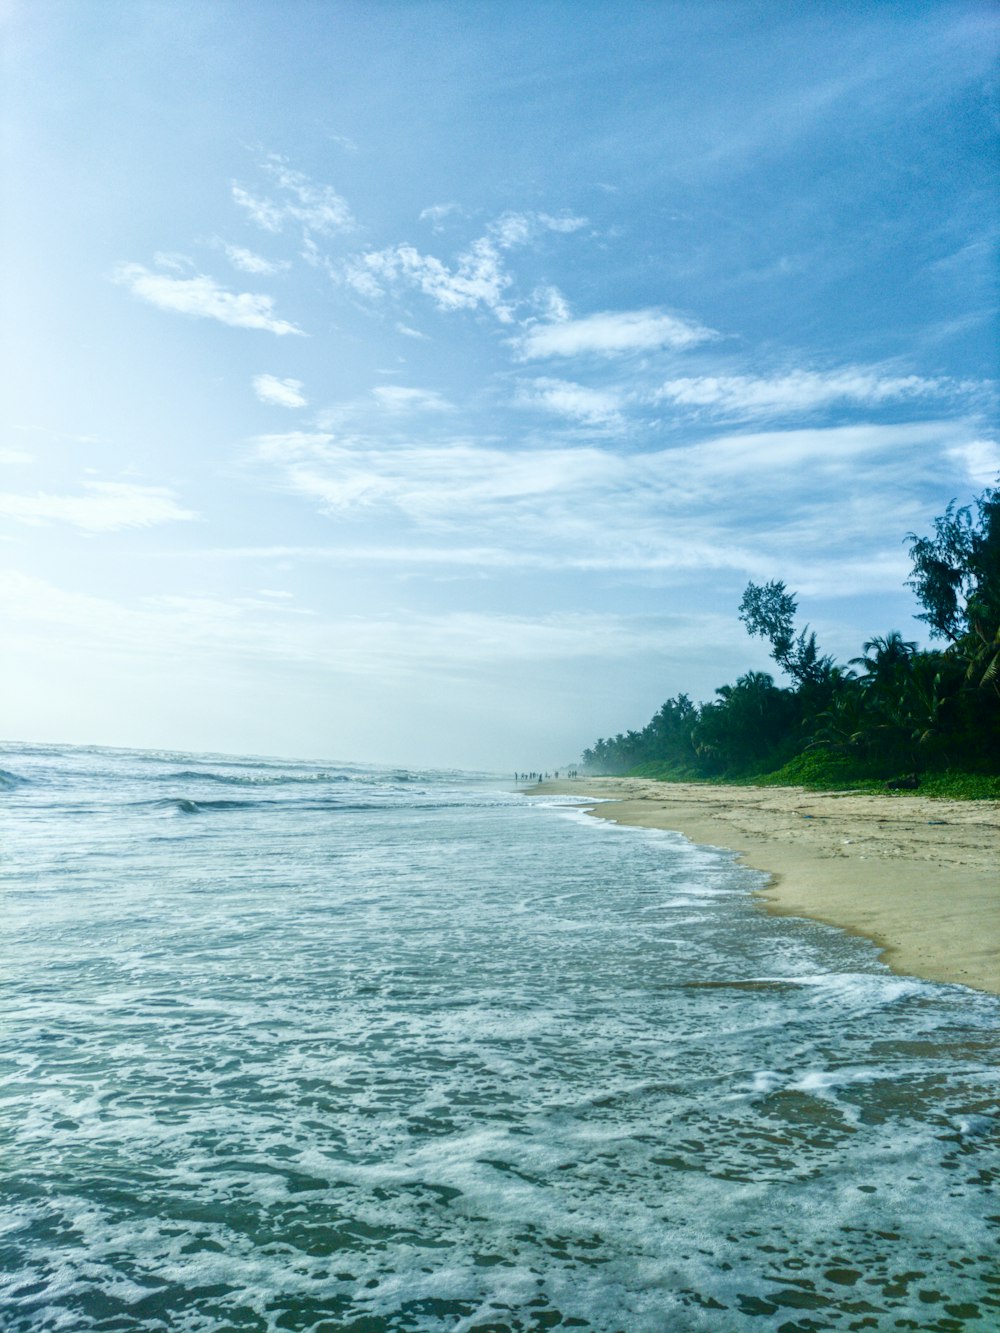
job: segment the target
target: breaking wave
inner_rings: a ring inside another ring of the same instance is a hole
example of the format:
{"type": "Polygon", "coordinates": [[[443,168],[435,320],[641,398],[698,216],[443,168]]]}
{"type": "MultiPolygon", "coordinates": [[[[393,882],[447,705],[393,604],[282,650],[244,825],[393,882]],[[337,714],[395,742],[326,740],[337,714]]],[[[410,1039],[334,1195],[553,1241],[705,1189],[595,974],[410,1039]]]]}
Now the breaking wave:
{"type": "Polygon", "coordinates": [[[349,774],[320,772],[298,774],[285,772],[252,774],[219,772],[212,770],[181,770],[155,775],[155,780],[164,783],[169,782],[194,781],[255,788],[274,786],[330,784],[347,784],[354,780],[349,774]]]}

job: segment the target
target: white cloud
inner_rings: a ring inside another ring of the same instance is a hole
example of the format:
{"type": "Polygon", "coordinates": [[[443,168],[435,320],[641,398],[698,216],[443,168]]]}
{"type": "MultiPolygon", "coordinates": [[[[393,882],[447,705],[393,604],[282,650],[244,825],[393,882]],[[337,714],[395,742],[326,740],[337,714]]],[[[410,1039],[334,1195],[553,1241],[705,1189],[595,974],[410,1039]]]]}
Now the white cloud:
{"type": "Polygon", "coordinates": [[[444,412],[452,410],[452,405],[439,392],[400,386],[382,386],[373,390],[372,395],[381,408],[393,413],[416,412],[444,412]]]}
{"type": "Polygon", "coordinates": [[[420,331],[398,321],[395,326],[397,331],[401,334],[412,339],[424,341],[428,340],[428,336],[420,331]]]}
{"type": "Polygon", "coordinates": [[[651,396],[654,402],[670,401],[682,407],[701,408],[724,414],[758,415],[806,412],[848,399],[871,407],[895,400],[940,395],[972,386],[936,378],[890,375],[877,368],[851,366],[831,372],[796,371],[770,378],[746,376],[709,376],[676,378],[666,382],[651,396]]]}
{"type": "Polygon", "coordinates": [[[577,491],[596,489],[624,471],[626,465],[616,456],[595,449],[512,451],[460,442],[436,445],[387,446],[350,440],[340,441],[330,434],[293,432],[259,438],[257,445],[260,458],[281,465],[291,488],[320,502],[323,507],[332,510],[395,508],[420,521],[511,520],[515,509],[503,513],[503,506],[530,504],[544,497],[572,496],[577,491]]]}
{"type": "Polygon", "coordinates": [[[488,226],[487,235],[501,249],[507,250],[526,244],[537,231],[536,215],[523,213],[509,212],[502,215],[488,226]]]}
{"type": "MultiPolygon", "coordinates": [[[[853,588],[899,590],[906,573],[900,534],[927,521],[920,499],[928,483],[940,477],[947,457],[969,440],[961,425],[944,421],[723,435],[688,445],[632,453],[593,444],[513,450],[461,440],[421,444],[328,433],[290,432],[257,440],[258,459],[276,469],[284,486],[332,514],[375,523],[382,539],[338,557],[490,569],[534,569],[642,572],[659,580],[682,581],[696,571],[733,570],[753,578],[780,576],[833,596],[850,595],[853,588]],[[385,543],[387,519],[394,539],[385,543]]],[[[300,552],[312,558],[335,558],[322,548],[300,552]]]]}
{"type": "Polygon", "coordinates": [[[1000,485],[1000,444],[991,440],[977,440],[958,445],[948,451],[950,457],[964,467],[970,480],[977,486],[990,487],[1000,485]]]}
{"type": "Polygon", "coordinates": [[[633,311],[599,313],[578,319],[534,325],[513,342],[523,360],[591,354],[614,356],[633,351],[650,351],[664,347],[684,349],[717,337],[714,331],[658,309],[652,308],[633,311]]]}
{"type": "Polygon", "coordinates": [[[200,318],[211,318],[230,326],[265,330],[280,336],[304,333],[298,326],[275,316],[273,299],[268,295],[251,293],[232,293],[221,287],[212,278],[202,275],[187,279],[176,278],[152,271],[139,264],[127,263],[119,266],[113,275],[115,281],[128,287],[134,295],[162,309],[200,318]]]}
{"type": "Polygon", "coordinates": [[[534,307],[545,321],[552,323],[568,321],[572,315],[567,301],[559,289],[551,285],[545,285],[537,288],[532,295],[532,303],[534,307]]]}
{"type": "Polygon", "coordinates": [[[962,457],[969,446],[960,423],[936,421],[726,434],[687,445],[624,453],[616,447],[593,444],[515,450],[463,440],[440,443],[389,444],[378,437],[339,437],[330,432],[289,432],[257,438],[258,456],[284,466],[311,468],[308,487],[334,507],[379,503],[413,512],[460,512],[464,504],[473,505],[477,519],[482,505],[543,496],[564,496],[575,504],[581,492],[590,491],[596,503],[611,509],[631,493],[653,512],[682,511],[689,505],[718,506],[720,487],[735,486],[747,500],[756,491],[769,500],[779,491],[813,504],[823,483],[859,475],[859,463],[865,459],[863,493],[875,491],[889,468],[893,486],[902,474],[915,478],[921,469],[938,472],[940,456],[962,457]]]}
{"type": "Polygon", "coordinates": [[[261,229],[275,233],[282,231],[287,222],[297,222],[308,232],[325,235],[353,230],[355,223],[347,203],[332,187],[316,183],[303,173],[290,169],[283,158],[271,156],[262,165],[285,197],[276,202],[270,198],[256,196],[235,182],[232,186],[232,198],[261,229]]]}
{"type": "Polygon", "coordinates": [[[777,486],[790,492],[801,491],[807,496],[833,475],[857,475],[860,460],[866,460],[871,487],[878,487],[878,468],[900,460],[904,469],[915,475],[922,464],[939,451],[947,453],[963,430],[960,424],[944,421],[876,425],[865,423],[838,427],[764,431],[720,436],[672,453],[689,463],[690,477],[710,489],[722,479],[745,488],[756,485],[771,493],[777,486]]]}
{"type": "Polygon", "coordinates": [[[26,451],[4,447],[0,447],[0,465],[19,465],[32,461],[32,456],[26,451]]]}
{"type": "Polygon", "coordinates": [[[400,510],[416,520],[470,525],[495,523],[503,527],[533,511],[555,527],[558,510],[567,526],[591,543],[607,518],[626,526],[640,512],[651,525],[689,510],[694,520],[703,506],[714,510],[726,486],[737,487],[746,504],[756,493],[770,505],[779,490],[791,506],[797,493],[811,504],[822,484],[857,474],[859,459],[868,459],[869,490],[878,489],[879,469],[898,465],[915,474],[914,449],[923,449],[930,467],[937,451],[954,446],[957,429],[950,423],[911,423],[889,426],[862,426],[721,436],[692,445],[625,454],[611,447],[573,445],[517,451],[465,441],[427,444],[400,444],[315,432],[290,432],[258,438],[258,456],[283,468],[291,488],[334,510],[385,508],[400,510]]]}
{"type": "Polygon", "coordinates": [[[121,483],[104,483],[93,482],[84,484],[85,495],[53,495],[41,492],[34,495],[0,493],[0,514],[27,524],[64,523],[86,532],[94,533],[144,527],[171,521],[194,519],[197,515],[178,506],[172,491],[168,489],[121,483]]]}
{"type": "Polygon", "coordinates": [[[454,214],[463,212],[456,202],[450,202],[430,206],[422,210],[419,215],[419,220],[429,222],[435,232],[443,230],[442,224],[446,218],[454,214]]]}
{"type": "Polygon", "coordinates": [[[157,251],[154,255],[154,262],[158,267],[167,269],[174,272],[190,272],[194,267],[194,263],[188,256],[175,252],[157,251]]]}
{"type": "Polygon", "coordinates": [[[694,541],[686,531],[683,542],[665,543],[657,550],[643,544],[624,544],[613,550],[602,540],[600,549],[565,551],[534,545],[425,545],[403,544],[339,546],[281,546],[214,548],[185,552],[202,558],[241,560],[317,561],[347,566],[396,565],[407,571],[416,566],[461,567],[478,570],[610,572],[623,573],[669,572],[729,568],[756,568],[755,559],[744,546],[731,543],[724,549],[717,544],[694,541]]]}
{"type": "MultiPolygon", "coordinates": [[[[527,243],[544,230],[563,232],[572,231],[585,224],[586,219],[571,217],[558,218],[547,214],[507,212],[490,224],[484,233],[458,255],[452,268],[434,255],[421,253],[412,244],[404,243],[355,256],[346,264],[344,279],[358,293],[371,300],[383,296],[387,288],[398,284],[413,287],[427,295],[442,310],[451,311],[484,307],[505,323],[513,322],[515,308],[508,295],[514,279],[504,266],[503,253],[527,243]]],[[[431,221],[444,215],[439,210],[452,207],[440,205],[424,211],[431,221]]]]}
{"type": "Polygon", "coordinates": [[[512,322],[513,312],[504,295],[513,280],[503,267],[498,248],[488,237],[482,237],[458,257],[455,268],[451,269],[434,256],[420,253],[413,245],[402,244],[379,251],[370,251],[354,258],[345,269],[345,279],[359,294],[371,298],[381,296],[387,287],[398,283],[414,287],[429,297],[442,310],[474,309],[482,305],[504,323],[512,322]]]}
{"type": "Polygon", "coordinates": [[[235,203],[245,211],[256,225],[265,230],[276,233],[281,231],[286,215],[284,209],[269,199],[259,198],[236,183],[232,184],[232,197],[235,203]]]}
{"type": "Polygon", "coordinates": [[[46,580],[17,572],[1,572],[0,577],[0,613],[27,632],[44,633],[103,654],[141,658],[172,657],[182,642],[186,651],[214,657],[309,664],[383,681],[417,669],[439,675],[485,666],[589,658],[628,659],[639,653],[701,646],[706,638],[730,643],[742,633],[731,618],[706,615],[633,615],[593,612],[562,612],[534,616],[465,611],[430,614],[415,612],[320,618],[286,606],[266,589],[262,597],[225,599],[184,594],[145,599],[136,605],[64,590],[46,580]]]}
{"type": "Polygon", "coordinates": [[[611,392],[589,388],[575,383],[553,378],[540,377],[522,386],[517,399],[518,405],[537,408],[592,425],[604,426],[621,424],[620,401],[617,395],[611,392]]]}
{"type": "Polygon", "coordinates": [[[503,249],[509,249],[526,244],[540,232],[546,230],[562,233],[571,233],[586,225],[587,219],[570,215],[558,217],[543,213],[507,211],[490,224],[487,234],[503,249]]]}
{"type": "Polygon", "coordinates": [[[259,400],[267,404],[293,409],[307,406],[308,400],[302,392],[303,381],[291,378],[281,379],[269,374],[258,374],[253,381],[254,391],[259,400]]]}
{"type": "Polygon", "coordinates": [[[259,275],[270,275],[289,269],[289,264],[285,261],[274,261],[267,259],[244,247],[233,245],[225,245],[225,254],[234,267],[244,272],[259,275]]]}
{"type": "Polygon", "coordinates": [[[543,213],[537,215],[540,224],[550,230],[561,233],[569,233],[577,231],[587,225],[588,220],[584,217],[568,215],[557,217],[543,213]]]}

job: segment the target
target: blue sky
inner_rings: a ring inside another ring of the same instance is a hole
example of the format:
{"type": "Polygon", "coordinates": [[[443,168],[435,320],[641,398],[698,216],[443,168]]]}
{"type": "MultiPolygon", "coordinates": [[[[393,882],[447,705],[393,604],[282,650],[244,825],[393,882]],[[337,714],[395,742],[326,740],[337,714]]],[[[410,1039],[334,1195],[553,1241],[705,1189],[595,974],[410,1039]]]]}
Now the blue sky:
{"type": "Polygon", "coordinates": [[[3,732],[7,737],[511,769],[561,766],[597,737],[643,724],[669,694],[710,698],[715,687],[769,661],[735,615],[747,580],[784,579],[826,650],[844,660],[889,628],[923,639],[907,578],[906,532],[925,532],[950,498],[972,499],[1000,472],[995,412],[996,14],[984,3],[628,3],[377,3],[7,1],[4,26],[4,431],[0,441],[0,528],[3,732]]]}

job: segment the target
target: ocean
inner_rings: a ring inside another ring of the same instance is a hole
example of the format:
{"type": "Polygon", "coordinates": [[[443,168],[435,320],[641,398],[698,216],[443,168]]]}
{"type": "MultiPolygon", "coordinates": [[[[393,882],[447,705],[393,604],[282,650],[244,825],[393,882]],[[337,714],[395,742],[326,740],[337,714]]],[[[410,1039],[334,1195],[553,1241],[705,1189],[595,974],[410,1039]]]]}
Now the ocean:
{"type": "Polygon", "coordinates": [[[844,1329],[991,1330],[1000,1327],[998,999],[889,973],[872,945],[818,924],[768,916],[752,899],[761,878],[726,851],[589,818],[562,799],[526,796],[487,776],[222,756],[10,744],[0,747],[0,843],[3,879],[3,1125],[0,1326],[6,1332],[264,1333],[582,1329],[650,1333],[844,1329]]]}

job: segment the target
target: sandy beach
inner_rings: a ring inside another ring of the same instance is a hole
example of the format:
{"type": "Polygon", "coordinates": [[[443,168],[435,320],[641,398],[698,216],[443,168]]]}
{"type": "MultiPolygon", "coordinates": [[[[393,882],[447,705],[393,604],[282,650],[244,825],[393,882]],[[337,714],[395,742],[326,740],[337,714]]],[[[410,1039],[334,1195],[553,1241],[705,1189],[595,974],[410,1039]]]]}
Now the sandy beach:
{"type": "Polygon", "coordinates": [[[541,783],[532,792],[601,798],[590,812],[618,823],[679,831],[697,843],[726,847],[739,853],[744,863],[772,876],[760,895],[770,912],[816,919],[871,939],[884,950],[883,958],[894,971],[942,982],[955,982],[1000,995],[1000,801],[959,802],[918,797],[808,791],[804,789],[665,783],[631,778],[589,778],[541,783]]]}

